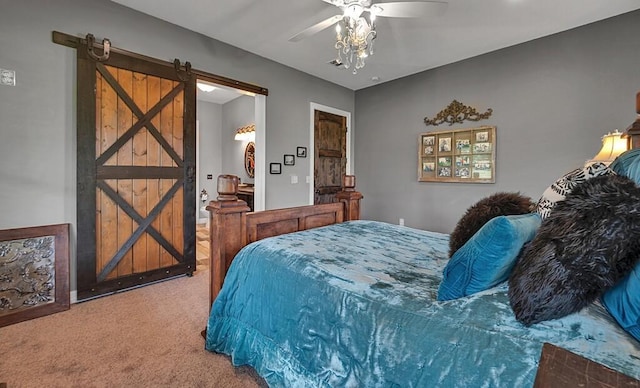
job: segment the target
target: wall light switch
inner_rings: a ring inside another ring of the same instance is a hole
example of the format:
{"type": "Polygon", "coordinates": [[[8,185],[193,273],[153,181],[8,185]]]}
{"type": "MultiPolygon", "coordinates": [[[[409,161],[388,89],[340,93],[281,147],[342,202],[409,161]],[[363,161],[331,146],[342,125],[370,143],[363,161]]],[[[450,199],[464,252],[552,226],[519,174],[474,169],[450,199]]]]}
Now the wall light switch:
{"type": "Polygon", "coordinates": [[[0,84],[3,85],[15,86],[16,82],[15,81],[15,71],[13,70],[0,69],[0,84]]]}
{"type": "Polygon", "coordinates": [[[298,182],[298,176],[296,175],[291,175],[291,184],[297,184],[298,182]]]}
{"type": "Polygon", "coordinates": [[[311,181],[310,176],[306,176],[306,183],[310,183],[311,181]]]}
{"type": "Polygon", "coordinates": [[[207,174],[207,179],[209,180],[213,179],[213,178],[212,174],[207,174]]]}

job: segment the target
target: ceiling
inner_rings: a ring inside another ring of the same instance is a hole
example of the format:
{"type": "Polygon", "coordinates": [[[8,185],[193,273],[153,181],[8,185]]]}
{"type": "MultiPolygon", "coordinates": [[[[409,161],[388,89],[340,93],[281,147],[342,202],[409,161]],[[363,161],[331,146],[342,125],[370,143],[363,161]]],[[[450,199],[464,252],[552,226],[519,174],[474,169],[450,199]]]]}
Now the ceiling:
{"type": "Polygon", "coordinates": [[[350,89],[356,90],[545,36],[638,9],[640,4],[639,0],[449,0],[445,11],[439,15],[431,15],[419,18],[378,18],[374,55],[367,58],[366,66],[355,75],[349,70],[329,64],[338,55],[334,47],[336,30],[332,27],[295,43],[288,41],[292,36],[313,25],[340,12],[339,8],[320,0],[183,0],[179,1],[135,0],[111,0],[117,3],[170,22],[350,89]]]}
{"type": "Polygon", "coordinates": [[[197,80],[198,88],[196,89],[197,95],[198,100],[222,105],[226,103],[247,93],[236,89],[208,82],[201,80],[197,80]],[[215,88],[209,91],[205,91],[200,89],[201,84],[209,85],[215,88]]]}

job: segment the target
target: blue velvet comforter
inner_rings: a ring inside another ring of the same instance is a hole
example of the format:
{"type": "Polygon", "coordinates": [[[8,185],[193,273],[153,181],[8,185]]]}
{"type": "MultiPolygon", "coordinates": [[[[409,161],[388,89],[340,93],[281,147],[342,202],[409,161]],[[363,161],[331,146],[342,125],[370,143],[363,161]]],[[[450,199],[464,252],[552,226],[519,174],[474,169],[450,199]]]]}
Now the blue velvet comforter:
{"type": "Polygon", "coordinates": [[[443,269],[447,262],[448,235],[372,221],[354,221],[267,239],[248,245],[236,257],[226,277],[223,288],[213,305],[207,328],[206,350],[231,355],[234,365],[250,364],[273,387],[529,387],[533,384],[543,342],[550,342],[636,378],[640,378],[640,344],[621,329],[598,302],[578,313],[561,319],[526,327],[516,321],[509,306],[505,284],[475,295],[452,301],[436,302],[436,296],[443,269]]]}

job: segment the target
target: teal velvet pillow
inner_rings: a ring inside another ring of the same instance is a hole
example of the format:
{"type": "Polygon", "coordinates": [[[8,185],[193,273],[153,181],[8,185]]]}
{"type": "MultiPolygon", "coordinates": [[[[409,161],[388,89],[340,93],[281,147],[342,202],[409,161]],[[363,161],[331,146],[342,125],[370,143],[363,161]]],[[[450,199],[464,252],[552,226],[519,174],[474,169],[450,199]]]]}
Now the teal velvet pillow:
{"type": "Polygon", "coordinates": [[[625,331],[629,333],[640,342],[640,263],[638,263],[630,273],[613,287],[605,292],[601,298],[604,306],[625,331]]]}
{"type": "Polygon", "coordinates": [[[625,176],[633,180],[636,184],[640,185],[640,149],[632,149],[623,153],[616,158],[610,165],[609,168],[619,175],[625,176]]]}
{"type": "Polygon", "coordinates": [[[533,239],[541,223],[541,217],[536,213],[530,213],[519,215],[499,216],[490,220],[468,241],[452,256],[443,272],[443,278],[439,287],[437,299],[441,301],[455,299],[485,290],[507,280],[525,243],[533,239]]]}

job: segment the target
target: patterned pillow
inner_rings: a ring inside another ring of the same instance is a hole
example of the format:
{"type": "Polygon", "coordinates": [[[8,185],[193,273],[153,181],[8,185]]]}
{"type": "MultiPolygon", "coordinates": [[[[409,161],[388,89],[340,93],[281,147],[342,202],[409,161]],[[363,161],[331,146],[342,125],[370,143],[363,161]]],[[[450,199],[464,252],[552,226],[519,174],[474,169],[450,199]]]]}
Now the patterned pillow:
{"type": "Polygon", "coordinates": [[[593,177],[605,175],[613,175],[616,173],[605,164],[600,162],[596,162],[587,166],[569,172],[556,181],[549,187],[544,192],[539,200],[535,211],[544,219],[548,217],[552,209],[558,201],[564,200],[566,195],[568,194],[578,185],[593,177]]]}

